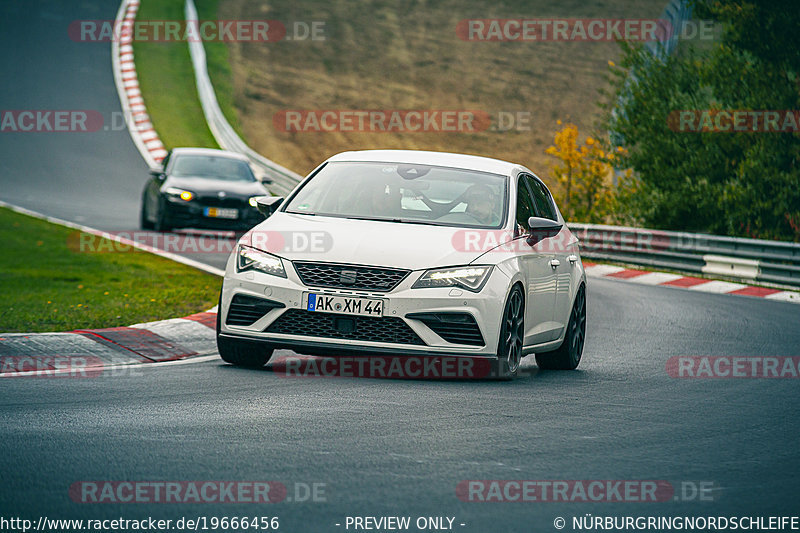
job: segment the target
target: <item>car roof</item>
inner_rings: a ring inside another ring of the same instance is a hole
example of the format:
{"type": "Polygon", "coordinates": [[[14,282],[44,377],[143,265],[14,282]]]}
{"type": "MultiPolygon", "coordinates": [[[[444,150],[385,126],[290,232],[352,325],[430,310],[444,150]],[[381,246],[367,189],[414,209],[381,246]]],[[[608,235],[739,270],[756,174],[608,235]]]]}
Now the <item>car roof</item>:
{"type": "Polygon", "coordinates": [[[417,164],[431,165],[474,170],[505,175],[512,175],[516,169],[531,172],[520,165],[500,160],[479,156],[442,152],[414,150],[364,150],[343,152],[333,156],[327,161],[368,162],[383,162],[417,164]]]}
{"type": "Polygon", "coordinates": [[[223,157],[245,161],[249,161],[247,157],[238,153],[224,150],[205,148],[180,147],[172,149],[172,155],[199,155],[223,157]]]}

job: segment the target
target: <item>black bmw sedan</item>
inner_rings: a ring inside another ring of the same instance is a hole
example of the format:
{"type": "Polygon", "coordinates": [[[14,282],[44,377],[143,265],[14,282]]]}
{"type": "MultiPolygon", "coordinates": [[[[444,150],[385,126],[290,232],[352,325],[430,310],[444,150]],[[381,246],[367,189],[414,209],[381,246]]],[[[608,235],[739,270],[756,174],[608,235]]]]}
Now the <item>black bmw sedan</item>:
{"type": "Polygon", "coordinates": [[[163,232],[178,228],[195,228],[229,230],[247,230],[264,220],[264,216],[257,210],[255,198],[269,194],[253,173],[248,161],[243,155],[220,150],[195,148],[177,148],[170,151],[159,168],[151,169],[151,176],[143,191],[140,221],[142,229],[152,229],[163,232]]]}

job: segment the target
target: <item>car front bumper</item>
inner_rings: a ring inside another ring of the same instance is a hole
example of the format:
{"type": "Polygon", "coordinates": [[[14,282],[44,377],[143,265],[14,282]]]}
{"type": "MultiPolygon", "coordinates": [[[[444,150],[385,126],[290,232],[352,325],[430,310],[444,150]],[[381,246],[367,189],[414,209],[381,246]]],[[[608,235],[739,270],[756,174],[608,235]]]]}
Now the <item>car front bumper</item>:
{"type": "Polygon", "coordinates": [[[387,293],[307,287],[301,280],[290,262],[283,259],[287,279],[254,271],[236,272],[233,254],[229,261],[223,285],[220,312],[220,335],[224,337],[260,341],[275,348],[285,348],[311,355],[424,355],[489,357],[496,358],[502,314],[511,281],[502,270],[495,268],[481,291],[476,293],[464,289],[444,288],[411,289],[412,285],[425,271],[413,271],[395,288],[387,293]],[[306,311],[308,293],[350,297],[377,298],[384,301],[383,315],[362,321],[349,315],[306,311]],[[471,344],[449,342],[442,337],[442,329],[429,319],[431,314],[475,319],[472,327],[479,329],[481,342],[475,342],[473,334],[471,344]],[[284,307],[271,309],[249,325],[232,325],[227,323],[232,300],[238,295],[261,299],[284,307]],[[354,321],[355,333],[348,336],[335,330],[340,319],[354,321]],[[402,330],[402,341],[370,340],[385,333],[388,327],[390,336],[394,330],[402,330]],[[302,331],[292,331],[292,324],[303,323],[302,331]],[[358,335],[358,327],[369,328],[366,335],[358,335]],[[421,312],[424,319],[413,318],[421,312]]]}
{"type": "Polygon", "coordinates": [[[264,216],[255,208],[245,203],[221,206],[206,205],[200,202],[194,201],[187,202],[166,200],[164,204],[165,214],[165,222],[172,227],[189,227],[209,229],[232,230],[248,230],[264,220],[264,216]],[[205,216],[205,209],[209,207],[234,208],[238,210],[239,217],[235,219],[220,218],[205,216]]]}

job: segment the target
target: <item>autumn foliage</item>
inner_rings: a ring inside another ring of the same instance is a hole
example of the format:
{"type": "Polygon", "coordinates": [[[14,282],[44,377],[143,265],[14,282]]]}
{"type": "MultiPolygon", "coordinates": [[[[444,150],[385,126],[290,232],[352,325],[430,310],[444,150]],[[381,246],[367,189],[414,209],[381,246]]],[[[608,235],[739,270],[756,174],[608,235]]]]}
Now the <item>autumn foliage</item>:
{"type": "Polygon", "coordinates": [[[631,171],[615,172],[614,164],[623,152],[622,148],[606,151],[599,141],[589,136],[583,142],[579,142],[579,132],[576,125],[569,123],[563,125],[558,121],[562,127],[555,135],[553,145],[546,149],[546,153],[558,159],[551,167],[551,176],[557,181],[557,186],[553,192],[566,220],[570,221],[600,223],[613,221],[618,197],[630,182],[631,171]]]}

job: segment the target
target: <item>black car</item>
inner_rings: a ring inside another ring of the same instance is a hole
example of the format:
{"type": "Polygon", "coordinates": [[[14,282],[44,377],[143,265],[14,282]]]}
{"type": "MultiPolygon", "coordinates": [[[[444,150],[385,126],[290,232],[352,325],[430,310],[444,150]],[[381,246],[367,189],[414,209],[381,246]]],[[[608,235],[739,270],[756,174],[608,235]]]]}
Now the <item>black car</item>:
{"type": "Polygon", "coordinates": [[[190,148],[177,148],[170,151],[164,160],[161,168],[151,169],[151,177],[148,181],[143,192],[140,219],[141,229],[154,229],[162,232],[185,227],[228,230],[248,230],[265,219],[257,209],[255,199],[269,194],[263,185],[254,175],[247,159],[242,155],[221,150],[190,148]]]}

